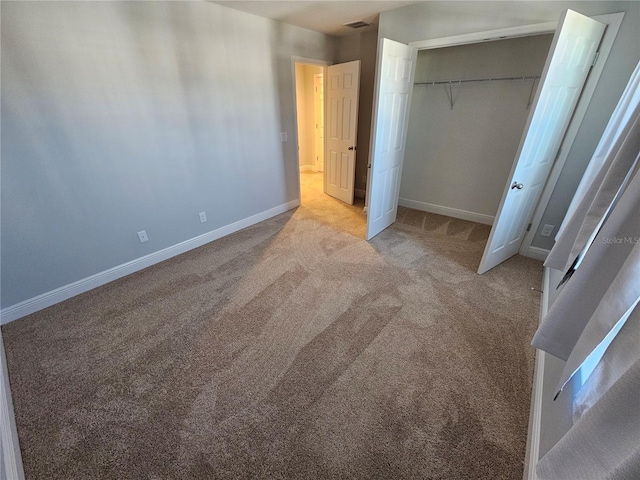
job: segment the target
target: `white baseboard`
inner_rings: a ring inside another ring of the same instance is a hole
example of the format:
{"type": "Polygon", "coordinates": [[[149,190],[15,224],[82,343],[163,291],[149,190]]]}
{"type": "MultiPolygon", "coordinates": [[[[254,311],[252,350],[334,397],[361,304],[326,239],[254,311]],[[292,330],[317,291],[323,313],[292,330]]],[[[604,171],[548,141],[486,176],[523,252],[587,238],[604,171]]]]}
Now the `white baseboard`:
{"type": "Polygon", "coordinates": [[[539,350],[536,351],[531,403],[529,423],[523,480],[537,480],[536,465],[539,459],[539,449],[541,438],[542,408],[542,398],[544,375],[544,367],[545,353],[539,350]]]}
{"type": "Polygon", "coordinates": [[[545,261],[547,257],[550,252],[550,250],[532,246],[527,247],[529,248],[521,255],[528,257],[540,260],[545,261]]]}
{"type": "Polygon", "coordinates": [[[8,480],[20,480],[24,479],[24,475],[14,414],[4,348],[1,330],[0,332],[0,361],[2,372],[2,380],[0,384],[0,424],[2,427],[0,430],[0,451],[2,455],[0,472],[4,472],[4,477],[8,480]]]}
{"type": "Polygon", "coordinates": [[[37,296],[1,310],[0,315],[0,324],[5,324],[105,284],[163,261],[250,226],[287,211],[300,205],[300,201],[297,199],[265,211],[185,241],[175,245],[96,274],[86,278],[37,296]]]}
{"type": "Polygon", "coordinates": [[[400,198],[399,201],[399,205],[405,207],[428,212],[447,216],[460,219],[489,225],[493,225],[494,220],[494,216],[487,215],[433,204],[408,199],[400,198]]]}
{"type": "Polygon", "coordinates": [[[364,190],[358,189],[354,189],[354,196],[358,198],[365,198],[365,195],[366,191],[364,190]]]}
{"type": "MultiPolygon", "coordinates": [[[[533,383],[531,398],[530,413],[527,439],[523,480],[537,480],[536,465],[539,459],[541,436],[543,393],[543,388],[545,365],[545,359],[546,353],[536,349],[533,383]]],[[[542,297],[539,322],[543,319],[547,312],[549,307],[550,281],[550,273],[549,268],[545,268],[543,273],[542,292],[542,297]]]]}

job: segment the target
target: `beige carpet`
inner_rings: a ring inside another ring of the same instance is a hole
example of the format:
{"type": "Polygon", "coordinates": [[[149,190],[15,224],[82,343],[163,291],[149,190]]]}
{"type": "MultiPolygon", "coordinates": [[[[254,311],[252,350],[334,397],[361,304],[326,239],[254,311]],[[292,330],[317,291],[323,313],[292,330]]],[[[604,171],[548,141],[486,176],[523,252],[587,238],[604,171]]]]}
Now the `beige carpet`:
{"type": "Polygon", "coordinates": [[[522,479],[533,361],[529,343],[537,321],[540,296],[530,288],[540,286],[542,263],[517,256],[481,277],[475,273],[489,229],[485,226],[401,208],[398,222],[369,243],[365,242],[362,206],[348,207],[320,193],[315,174],[303,174],[303,205],[299,208],[3,327],[15,410],[27,479],[189,479],[246,478],[349,479],[522,479]]]}

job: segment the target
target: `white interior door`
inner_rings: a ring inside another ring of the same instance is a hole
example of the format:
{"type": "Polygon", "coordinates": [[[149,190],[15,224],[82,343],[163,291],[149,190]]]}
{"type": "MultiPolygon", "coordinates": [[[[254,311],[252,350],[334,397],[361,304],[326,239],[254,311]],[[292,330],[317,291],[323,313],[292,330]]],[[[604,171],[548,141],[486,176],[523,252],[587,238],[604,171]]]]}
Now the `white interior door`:
{"type": "Polygon", "coordinates": [[[326,172],[326,193],[349,204],[353,204],[355,179],[355,165],[359,87],[360,60],[346,63],[329,66],[327,70],[326,95],[326,133],[327,137],[326,172]]]}
{"type": "Polygon", "coordinates": [[[549,52],[534,105],[531,110],[520,144],[478,271],[482,274],[517,253],[552,166],[592,65],[605,28],[604,24],[568,9],[561,19],[549,52]]]}
{"type": "Polygon", "coordinates": [[[324,75],[321,73],[314,75],[314,116],[315,128],[314,132],[315,160],[315,164],[317,171],[322,172],[324,171],[324,107],[324,75]]]}
{"type": "Polygon", "coordinates": [[[366,239],[370,239],[396,221],[402,165],[404,159],[410,102],[413,86],[417,53],[417,49],[388,39],[381,39],[378,52],[376,83],[374,98],[373,129],[374,134],[372,141],[368,180],[367,199],[367,230],[366,239]]]}

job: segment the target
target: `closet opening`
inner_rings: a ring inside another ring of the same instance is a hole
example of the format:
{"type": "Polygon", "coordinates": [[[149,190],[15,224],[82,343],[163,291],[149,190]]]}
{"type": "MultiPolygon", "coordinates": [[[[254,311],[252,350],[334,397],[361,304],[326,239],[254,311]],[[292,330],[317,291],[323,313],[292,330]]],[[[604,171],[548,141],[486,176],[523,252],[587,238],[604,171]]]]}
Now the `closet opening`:
{"type": "Polygon", "coordinates": [[[548,33],[493,41],[421,50],[418,54],[408,128],[407,141],[400,191],[399,205],[456,218],[491,225],[499,207],[505,184],[513,164],[552,41],[554,34],[548,33]]]}

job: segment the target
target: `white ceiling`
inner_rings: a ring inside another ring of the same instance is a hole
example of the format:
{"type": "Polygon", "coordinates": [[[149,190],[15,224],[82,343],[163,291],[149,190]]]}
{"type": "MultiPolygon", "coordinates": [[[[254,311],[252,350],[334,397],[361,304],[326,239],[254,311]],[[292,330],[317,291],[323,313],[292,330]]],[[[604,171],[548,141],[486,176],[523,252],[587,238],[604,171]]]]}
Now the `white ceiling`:
{"type": "Polygon", "coordinates": [[[313,1],[301,0],[278,1],[262,0],[253,1],[237,0],[224,1],[208,0],[219,5],[304,28],[332,35],[341,36],[357,31],[342,24],[360,20],[370,23],[377,24],[379,13],[388,10],[420,2],[414,1],[392,0],[381,1],[375,0],[362,0],[358,1],[346,0],[317,0],[313,1]]]}

